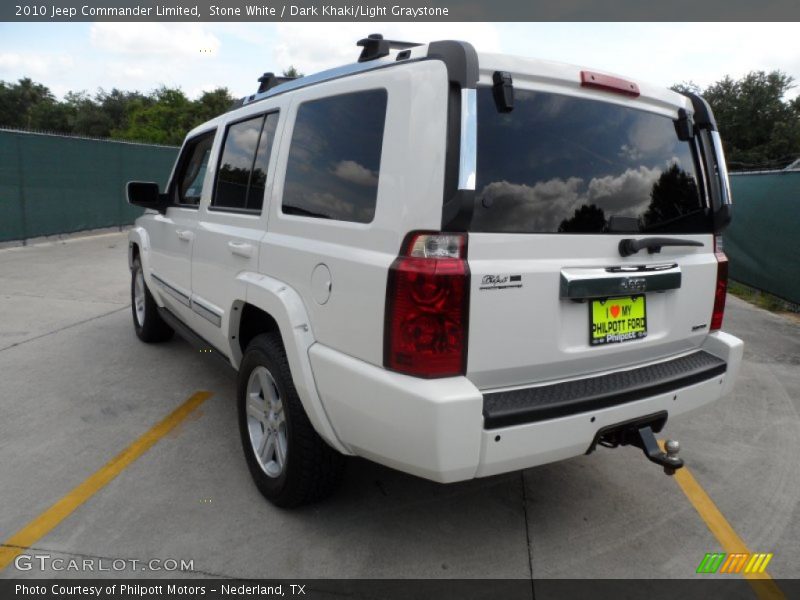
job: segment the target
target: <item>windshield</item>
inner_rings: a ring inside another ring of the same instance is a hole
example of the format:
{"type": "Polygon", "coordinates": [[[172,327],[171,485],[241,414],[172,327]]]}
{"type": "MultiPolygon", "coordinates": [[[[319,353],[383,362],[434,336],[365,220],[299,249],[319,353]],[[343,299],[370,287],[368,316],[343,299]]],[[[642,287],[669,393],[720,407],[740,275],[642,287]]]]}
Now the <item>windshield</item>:
{"type": "Polygon", "coordinates": [[[509,113],[497,112],[491,88],[479,88],[478,93],[478,141],[476,201],[471,230],[477,232],[548,233],[656,232],[661,233],[706,233],[711,231],[711,224],[700,193],[691,142],[679,141],[672,118],[605,102],[550,93],[515,90],[514,110],[509,113]]]}

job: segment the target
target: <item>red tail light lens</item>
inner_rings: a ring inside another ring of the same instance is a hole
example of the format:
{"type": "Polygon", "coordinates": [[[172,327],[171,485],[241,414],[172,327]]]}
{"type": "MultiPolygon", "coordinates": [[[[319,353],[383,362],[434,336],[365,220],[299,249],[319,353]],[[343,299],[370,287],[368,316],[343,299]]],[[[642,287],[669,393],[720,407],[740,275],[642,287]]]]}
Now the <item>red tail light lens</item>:
{"type": "Polygon", "coordinates": [[[384,338],[384,364],[386,368],[414,376],[429,378],[453,376],[466,373],[469,289],[469,270],[466,260],[466,234],[412,233],[406,239],[402,252],[390,268],[387,287],[386,317],[384,338]]]}
{"type": "Polygon", "coordinates": [[[711,321],[710,330],[713,331],[721,329],[724,316],[728,276],[728,260],[722,249],[722,237],[716,236],[714,242],[715,255],[717,260],[717,274],[714,304],[711,321]]]}

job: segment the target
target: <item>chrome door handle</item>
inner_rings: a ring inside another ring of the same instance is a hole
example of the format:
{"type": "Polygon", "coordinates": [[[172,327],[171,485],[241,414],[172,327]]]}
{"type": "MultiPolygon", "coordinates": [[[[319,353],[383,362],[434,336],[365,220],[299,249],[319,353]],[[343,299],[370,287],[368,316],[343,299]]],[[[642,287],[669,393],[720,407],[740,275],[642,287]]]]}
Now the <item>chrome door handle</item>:
{"type": "Polygon", "coordinates": [[[253,246],[248,243],[228,241],[228,246],[232,253],[236,255],[248,258],[252,257],[253,250],[253,246]]]}
{"type": "Polygon", "coordinates": [[[179,239],[183,241],[191,241],[193,237],[192,231],[188,230],[176,230],[176,234],[179,239]]]}

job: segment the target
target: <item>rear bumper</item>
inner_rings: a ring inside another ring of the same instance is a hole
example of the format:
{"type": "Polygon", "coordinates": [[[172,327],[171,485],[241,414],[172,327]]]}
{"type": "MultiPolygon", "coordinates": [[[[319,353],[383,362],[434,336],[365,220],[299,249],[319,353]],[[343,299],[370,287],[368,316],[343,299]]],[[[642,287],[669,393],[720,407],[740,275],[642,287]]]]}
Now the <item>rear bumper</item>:
{"type": "MultiPolygon", "coordinates": [[[[664,410],[672,417],[701,407],[725,395],[731,390],[741,362],[743,343],[731,335],[718,332],[708,336],[701,350],[711,356],[693,364],[676,377],[672,386],[663,376],[658,385],[640,386],[637,393],[628,397],[606,393],[600,402],[581,402],[568,411],[539,413],[535,418],[493,419],[483,412],[488,404],[483,394],[465,377],[424,380],[393,373],[315,343],[308,351],[316,384],[327,414],[338,437],[352,453],[399,470],[440,482],[452,482],[522,469],[584,454],[600,428],[664,410]]],[[[583,389],[598,391],[596,383],[612,374],[602,374],[584,380],[583,389]]],[[[663,368],[640,373],[651,384],[654,372],[666,372],[663,368]]],[[[564,383],[538,387],[540,392],[564,383]]]]}

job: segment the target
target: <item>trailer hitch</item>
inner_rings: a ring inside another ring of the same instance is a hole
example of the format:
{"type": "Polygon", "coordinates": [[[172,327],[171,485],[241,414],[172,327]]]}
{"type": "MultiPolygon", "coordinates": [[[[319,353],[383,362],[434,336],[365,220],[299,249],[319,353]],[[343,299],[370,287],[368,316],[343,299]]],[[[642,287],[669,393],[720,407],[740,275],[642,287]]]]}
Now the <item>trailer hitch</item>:
{"type": "Polygon", "coordinates": [[[667,440],[665,443],[665,451],[661,451],[659,447],[651,427],[648,425],[637,429],[635,434],[630,436],[630,444],[641,449],[650,461],[663,466],[665,474],[672,476],[676,470],[684,466],[684,461],[677,456],[680,448],[678,440],[667,440]]]}
{"type": "Polygon", "coordinates": [[[659,446],[654,434],[661,431],[667,420],[667,412],[661,412],[603,428],[598,431],[594,440],[587,451],[587,454],[593,452],[597,445],[610,448],[615,448],[619,446],[633,446],[642,450],[648,460],[663,467],[665,474],[671,475],[684,466],[684,461],[678,457],[680,446],[677,440],[666,440],[663,452],[659,446]]]}

